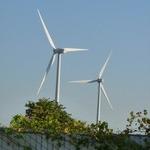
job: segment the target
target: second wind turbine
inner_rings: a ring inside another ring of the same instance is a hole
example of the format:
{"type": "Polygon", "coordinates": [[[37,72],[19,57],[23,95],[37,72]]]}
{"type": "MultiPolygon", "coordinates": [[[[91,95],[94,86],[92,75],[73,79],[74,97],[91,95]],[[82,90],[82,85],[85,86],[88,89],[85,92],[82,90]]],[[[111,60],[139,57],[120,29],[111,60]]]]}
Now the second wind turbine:
{"type": "Polygon", "coordinates": [[[59,102],[60,92],[60,78],[61,62],[61,54],[68,53],[68,52],[83,51],[88,50],[86,49],[69,48],[56,48],[52,39],[45,24],[41,15],[40,11],[37,9],[38,14],[40,18],[40,20],[44,29],[44,31],[46,35],[49,42],[53,49],[53,53],[51,58],[50,59],[49,63],[46,69],[46,71],[43,78],[37,93],[38,96],[41,89],[46,78],[52,64],[54,63],[56,55],[57,55],[57,67],[56,82],[55,96],[55,100],[58,102],[59,102]]]}
{"type": "Polygon", "coordinates": [[[111,55],[111,53],[110,53],[105,62],[100,71],[97,79],[91,80],[87,80],[73,81],[69,81],[72,83],[96,83],[94,82],[98,83],[98,92],[97,107],[96,122],[97,124],[99,120],[100,122],[100,114],[101,110],[100,112],[101,104],[101,95],[102,91],[104,95],[105,96],[108,103],[111,109],[113,109],[112,105],[107,95],[103,85],[103,81],[102,76],[104,72],[106,67],[111,55]]]}

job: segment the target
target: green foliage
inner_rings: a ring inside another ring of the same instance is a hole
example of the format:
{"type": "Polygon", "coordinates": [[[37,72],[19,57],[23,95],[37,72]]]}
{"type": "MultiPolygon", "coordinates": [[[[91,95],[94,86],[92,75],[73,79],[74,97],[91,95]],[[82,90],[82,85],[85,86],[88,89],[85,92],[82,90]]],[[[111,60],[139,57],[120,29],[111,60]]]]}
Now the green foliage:
{"type": "MultiPolygon", "coordinates": [[[[128,135],[129,134],[139,134],[146,135],[148,136],[146,137],[150,137],[150,118],[148,118],[148,114],[147,110],[142,111],[144,112],[136,112],[136,113],[132,111],[130,113],[129,117],[127,119],[128,125],[127,123],[126,128],[123,132],[128,135]]],[[[147,139],[149,138],[146,138],[144,142],[145,142],[144,146],[140,149],[148,150],[146,149],[150,149],[150,140],[147,139]]]]}
{"type": "Polygon", "coordinates": [[[82,131],[85,127],[85,123],[74,119],[71,116],[71,115],[66,112],[64,107],[60,104],[59,104],[55,101],[50,101],[49,99],[43,98],[37,102],[33,102],[29,101],[25,106],[27,107],[25,115],[18,115],[14,116],[10,123],[10,127],[18,131],[25,131],[30,132],[28,131],[36,132],[45,133],[51,136],[56,136],[62,134],[69,134],[82,131]]]}
{"type": "MultiPolygon", "coordinates": [[[[98,122],[100,123],[96,124],[87,125],[86,128],[82,128],[77,134],[73,133],[70,137],[70,143],[75,146],[77,150],[81,149],[84,145],[84,147],[88,147],[91,146],[96,148],[95,145],[97,143],[101,143],[101,144],[108,139],[109,139],[110,136],[112,136],[112,129],[110,129],[108,128],[108,124],[105,122],[98,122]]],[[[97,147],[99,148],[98,144],[97,147]]]]}
{"type": "Polygon", "coordinates": [[[18,115],[14,116],[10,123],[10,127],[15,130],[20,131],[28,131],[26,130],[30,129],[30,120],[26,117],[22,115],[18,115]]]}
{"type": "Polygon", "coordinates": [[[33,150],[29,147],[28,147],[24,146],[24,150],[33,150]]]}
{"type": "MultiPolygon", "coordinates": [[[[97,150],[144,150],[142,146],[130,140],[128,133],[141,132],[149,136],[150,130],[150,120],[147,116],[147,111],[139,112],[137,113],[131,112],[129,118],[127,119],[128,123],[126,130],[117,135],[113,133],[113,130],[109,128],[107,122],[100,122],[96,124],[92,124],[88,125],[84,122],[72,118],[70,114],[65,111],[65,107],[55,101],[51,101],[45,98],[42,98],[35,102],[30,101],[25,105],[27,109],[25,115],[17,115],[13,117],[10,123],[10,128],[16,131],[21,132],[34,132],[44,134],[49,138],[49,137],[57,142],[58,146],[61,146],[64,137],[68,137],[69,142],[78,150],[82,149],[82,147],[93,147],[97,150]]],[[[145,150],[149,147],[145,145],[145,150]]]]}
{"type": "Polygon", "coordinates": [[[127,118],[128,124],[126,125],[126,129],[125,131],[127,134],[132,133],[138,133],[148,135],[150,135],[150,120],[147,116],[148,114],[147,110],[142,111],[144,112],[138,112],[134,113],[133,111],[129,113],[131,114],[130,115],[128,119],[127,118]]]}

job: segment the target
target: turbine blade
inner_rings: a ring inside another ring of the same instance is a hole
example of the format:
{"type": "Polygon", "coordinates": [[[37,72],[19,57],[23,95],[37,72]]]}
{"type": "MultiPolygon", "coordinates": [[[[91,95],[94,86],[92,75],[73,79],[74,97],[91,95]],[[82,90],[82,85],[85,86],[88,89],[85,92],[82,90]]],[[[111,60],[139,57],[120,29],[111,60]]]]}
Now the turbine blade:
{"type": "Polygon", "coordinates": [[[102,89],[104,96],[105,96],[108,103],[111,109],[113,110],[112,104],[111,103],[108,97],[104,88],[103,84],[101,83],[100,89],[101,88],[102,89]]]}
{"type": "Polygon", "coordinates": [[[94,80],[81,80],[77,81],[69,81],[69,83],[88,83],[97,82],[94,80]]]}
{"type": "Polygon", "coordinates": [[[37,95],[39,95],[41,89],[46,78],[51,66],[53,63],[55,59],[55,54],[53,54],[46,69],[46,71],[42,80],[40,86],[38,90],[37,95]]]}
{"type": "Polygon", "coordinates": [[[72,48],[64,48],[64,53],[72,52],[81,51],[87,51],[89,49],[84,49],[72,48]]]}
{"type": "Polygon", "coordinates": [[[51,46],[55,49],[56,49],[56,48],[51,37],[45,24],[41,15],[40,11],[37,9],[37,11],[41,21],[43,27],[46,35],[51,46]]]}
{"type": "Polygon", "coordinates": [[[51,65],[53,65],[54,62],[56,57],[56,54],[53,54],[52,58],[53,57],[51,65]]]}
{"type": "Polygon", "coordinates": [[[99,80],[101,78],[103,74],[109,60],[111,56],[111,52],[112,53],[111,51],[105,62],[103,66],[100,71],[99,76],[99,80]]]}
{"type": "Polygon", "coordinates": [[[87,83],[93,83],[98,81],[97,78],[96,80],[92,80],[87,83]]]}

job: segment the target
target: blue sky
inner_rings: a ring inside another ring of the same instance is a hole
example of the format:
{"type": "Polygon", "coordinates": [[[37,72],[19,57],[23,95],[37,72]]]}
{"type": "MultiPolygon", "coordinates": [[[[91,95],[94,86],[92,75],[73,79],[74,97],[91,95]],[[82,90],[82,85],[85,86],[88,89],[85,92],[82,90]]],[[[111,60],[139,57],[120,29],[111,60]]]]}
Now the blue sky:
{"type": "MultiPolygon", "coordinates": [[[[39,1],[31,0],[24,1],[16,0],[11,1],[5,0],[0,1],[0,18],[1,22],[0,29],[0,67],[1,71],[0,76],[0,122],[7,126],[14,114],[23,114],[25,110],[24,104],[29,100],[37,101],[36,93],[50,57],[52,53],[52,49],[49,44],[43,31],[41,23],[37,13],[38,7],[57,47],[67,47],[88,48],[89,52],[83,52],[63,55],[62,61],[61,80],[61,92],[60,101],[74,117],[89,122],[87,123],[95,122],[96,114],[97,88],[96,84],[89,85],[69,84],[68,81],[72,80],[89,79],[93,79],[97,77],[98,73],[106,58],[111,49],[113,53],[104,75],[104,85],[111,100],[114,110],[110,110],[104,97],[102,103],[101,118],[109,123],[111,128],[115,130],[125,128],[126,120],[130,111],[141,111],[146,108],[150,113],[150,23],[150,1],[131,0],[122,1],[116,0],[110,1],[94,0],[96,1],[78,0],[75,1],[63,0],[64,1],[52,0],[39,1]]],[[[40,97],[47,97],[54,98],[56,64],[55,63],[50,72],[41,92],[40,97]]]]}

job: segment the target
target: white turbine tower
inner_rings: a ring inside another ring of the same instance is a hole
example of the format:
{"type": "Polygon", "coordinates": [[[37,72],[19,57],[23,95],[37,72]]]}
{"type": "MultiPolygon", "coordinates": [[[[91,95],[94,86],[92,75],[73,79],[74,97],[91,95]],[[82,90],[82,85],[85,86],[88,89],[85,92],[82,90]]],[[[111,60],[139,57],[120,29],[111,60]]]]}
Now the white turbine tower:
{"type": "Polygon", "coordinates": [[[37,9],[38,14],[40,18],[40,20],[44,29],[44,31],[46,35],[49,42],[53,49],[53,53],[51,58],[50,59],[49,63],[46,69],[46,71],[43,78],[37,93],[38,96],[39,94],[41,89],[46,78],[52,64],[54,63],[56,55],[57,55],[57,67],[56,82],[55,97],[55,99],[58,103],[59,101],[60,85],[60,78],[61,62],[61,54],[68,53],[68,52],[83,51],[88,49],[84,49],[70,48],[56,48],[52,39],[45,24],[41,15],[40,11],[37,9]]]}
{"type": "Polygon", "coordinates": [[[101,95],[102,91],[104,95],[105,96],[108,103],[111,109],[113,109],[112,105],[107,95],[103,85],[103,81],[102,76],[105,70],[107,64],[110,58],[111,54],[111,52],[105,62],[100,71],[97,79],[91,80],[87,80],[73,81],[69,81],[72,83],[93,83],[97,82],[98,84],[98,92],[97,107],[97,113],[96,118],[96,122],[97,124],[100,119],[100,115],[101,101],[101,95]]]}

